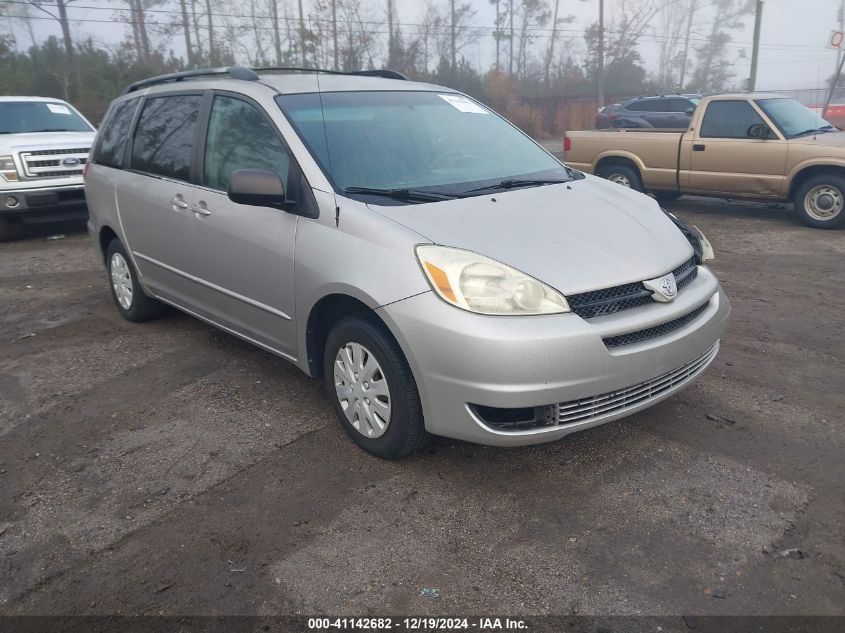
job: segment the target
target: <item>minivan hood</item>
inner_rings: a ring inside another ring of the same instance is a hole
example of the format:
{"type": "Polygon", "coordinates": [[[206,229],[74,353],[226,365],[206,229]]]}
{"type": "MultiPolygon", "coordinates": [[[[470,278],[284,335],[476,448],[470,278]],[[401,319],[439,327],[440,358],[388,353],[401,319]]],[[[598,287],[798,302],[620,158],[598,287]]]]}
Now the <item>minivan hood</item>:
{"type": "Polygon", "coordinates": [[[34,151],[50,149],[65,149],[90,148],[94,141],[95,131],[87,132],[53,132],[8,134],[0,135],[0,152],[11,152],[15,153],[27,151],[34,151]]]}
{"type": "Polygon", "coordinates": [[[693,255],[692,247],[652,198],[596,177],[589,176],[571,183],[527,188],[481,196],[426,204],[395,206],[370,206],[374,210],[415,231],[436,244],[461,248],[488,256],[545,282],[564,294],[574,294],[653,278],[665,274],[693,255]]]}

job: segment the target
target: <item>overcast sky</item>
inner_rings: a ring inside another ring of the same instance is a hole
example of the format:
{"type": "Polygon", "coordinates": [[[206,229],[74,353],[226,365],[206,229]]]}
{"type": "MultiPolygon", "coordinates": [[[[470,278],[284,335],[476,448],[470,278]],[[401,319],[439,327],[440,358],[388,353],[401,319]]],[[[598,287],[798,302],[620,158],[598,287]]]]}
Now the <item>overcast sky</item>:
{"type": "MultiPolygon", "coordinates": [[[[826,46],[831,30],[838,29],[837,11],[842,0],[765,0],[763,17],[758,85],[759,90],[818,88],[835,71],[836,52],[826,46]]],[[[577,33],[597,18],[598,0],[561,0],[561,15],[574,14],[577,21],[563,28],[570,30],[564,35],[572,38],[572,45],[578,53],[583,52],[583,38],[577,33]]],[[[744,30],[736,30],[730,49],[732,58],[737,60],[735,68],[737,81],[749,75],[753,16],[748,16],[744,30]],[[748,56],[744,59],[739,59],[743,48],[748,56]]],[[[112,23],[76,22],[73,29],[78,33],[90,34],[103,43],[114,44],[123,39],[127,27],[112,23]]],[[[488,67],[493,57],[493,42],[491,37],[485,37],[463,52],[476,66],[488,67]]],[[[396,0],[400,22],[417,23],[424,3],[420,0],[396,0]]],[[[496,11],[488,0],[471,0],[477,12],[472,24],[482,26],[491,25],[496,11]]],[[[71,17],[86,20],[112,20],[114,12],[106,10],[74,7],[70,11],[71,17]]],[[[661,35],[654,31],[650,40],[648,35],[643,40],[641,50],[648,68],[653,70],[657,60],[656,36],[661,35]]],[[[58,24],[49,20],[37,21],[36,36],[40,38],[52,33],[59,35],[58,24]]],[[[120,6],[115,0],[77,0],[77,5],[102,8],[120,6]]],[[[612,14],[622,0],[605,0],[607,14],[612,14]]],[[[701,23],[694,37],[706,37],[708,33],[706,24],[701,23]]],[[[173,37],[173,44],[176,54],[183,54],[178,45],[180,39],[173,37]]],[[[151,15],[151,19],[164,19],[171,16],[151,15]]],[[[369,1],[376,8],[381,4],[378,0],[369,1]]],[[[24,43],[27,38],[18,31],[19,36],[24,43]]],[[[447,0],[434,0],[445,5],[447,0]]],[[[307,8],[310,0],[304,0],[307,8]]]]}

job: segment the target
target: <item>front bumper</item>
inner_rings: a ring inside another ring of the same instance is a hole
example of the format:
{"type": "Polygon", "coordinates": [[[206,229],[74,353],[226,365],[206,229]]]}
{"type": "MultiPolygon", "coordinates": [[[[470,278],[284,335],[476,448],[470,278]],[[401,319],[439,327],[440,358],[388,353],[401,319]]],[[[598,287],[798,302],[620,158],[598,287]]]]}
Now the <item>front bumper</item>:
{"type": "Polygon", "coordinates": [[[79,184],[9,189],[0,189],[0,215],[20,217],[24,222],[42,222],[66,219],[87,218],[87,209],[85,201],[84,184],[79,184]]]}
{"type": "Polygon", "coordinates": [[[430,291],[378,309],[400,344],[411,365],[420,393],[428,432],[482,444],[516,446],[551,441],[583,429],[623,417],[654,404],[682,389],[713,360],[730,312],[730,304],[711,271],[700,266],[698,277],[671,303],[654,304],[587,320],[572,314],[526,317],[497,317],[472,314],[450,306],[430,291]],[[611,410],[603,409],[591,417],[524,430],[501,430],[483,422],[472,405],[497,408],[541,407],[601,398],[619,399],[621,393],[636,388],[638,394],[658,383],[665,387],[650,397],[611,410]],[[648,328],[681,317],[703,305],[703,309],[694,319],[672,332],[651,339],[614,348],[607,347],[602,339],[648,328]],[[666,376],[682,376],[666,387],[666,376]]]}

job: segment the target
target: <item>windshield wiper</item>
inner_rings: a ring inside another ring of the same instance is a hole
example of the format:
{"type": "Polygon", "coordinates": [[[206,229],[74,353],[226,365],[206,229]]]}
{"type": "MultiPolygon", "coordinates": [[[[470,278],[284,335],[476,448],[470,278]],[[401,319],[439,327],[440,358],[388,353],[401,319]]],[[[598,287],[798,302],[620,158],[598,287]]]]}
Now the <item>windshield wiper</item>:
{"type": "Polygon", "coordinates": [[[501,181],[497,183],[477,188],[464,192],[466,194],[496,189],[510,189],[523,187],[538,186],[552,184],[560,184],[572,181],[568,179],[510,179],[501,181]]]}
{"type": "Polygon", "coordinates": [[[827,133],[831,132],[836,129],[833,125],[829,125],[819,128],[814,128],[808,129],[793,135],[792,138],[814,133],[827,133]]]}
{"type": "Polygon", "coordinates": [[[64,128],[46,128],[44,129],[34,130],[30,131],[33,133],[50,132],[58,132],[75,131],[73,130],[66,129],[64,128]]]}
{"type": "Polygon", "coordinates": [[[414,202],[425,202],[449,200],[459,197],[457,194],[452,194],[432,192],[427,192],[410,189],[385,189],[354,186],[344,187],[344,193],[349,194],[355,194],[370,195],[388,197],[393,199],[414,202]]]}

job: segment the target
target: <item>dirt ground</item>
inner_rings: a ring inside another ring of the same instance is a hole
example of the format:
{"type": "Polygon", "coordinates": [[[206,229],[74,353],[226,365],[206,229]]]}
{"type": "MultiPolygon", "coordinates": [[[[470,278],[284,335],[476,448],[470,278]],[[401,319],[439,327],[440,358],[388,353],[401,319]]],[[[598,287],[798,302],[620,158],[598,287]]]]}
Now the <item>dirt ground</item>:
{"type": "Polygon", "coordinates": [[[57,227],[33,230],[21,241],[0,245],[0,614],[485,614],[845,614],[845,343],[845,231],[817,231],[801,226],[781,207],[683,199],[671,207],[703,229],[716,248],[715,269],[733,303],[733,318],[716,362],[689,389],[647,411],[548,445],[522,449],[496,449],[439,439],[425,453],[399,462],[383,462],[355,449],[336,422],[319,385],[281,360],[176,311],[158,321],[136,326],[121,319],[111,301],[104,273],[80,225],[59,227],[65,239],[47,240],[57,227]]]}

